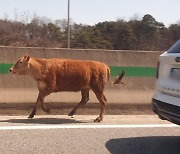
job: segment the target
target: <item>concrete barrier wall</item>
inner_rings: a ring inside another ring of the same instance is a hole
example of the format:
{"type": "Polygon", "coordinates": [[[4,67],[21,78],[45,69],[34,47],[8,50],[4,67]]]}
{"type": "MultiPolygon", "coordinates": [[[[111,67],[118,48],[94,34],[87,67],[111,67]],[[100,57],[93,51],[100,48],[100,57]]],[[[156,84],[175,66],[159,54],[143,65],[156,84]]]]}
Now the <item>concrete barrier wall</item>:
{"type": "Polygon", "coordinates": [[[58,57],[65,58],[82,59],[95,60],[104,62],[108,64],[108,65],[119,66],[117,65],[126,66],[143,66],[147,67],[149,66],[156,67],[157,59],[159,55],[162,52],[150,51],[134,51],[126,50],[128,51],[118,50],[106,50],[76,49],[71,49],[41,48],[25,48],[5,47],[0,47],[0,55],[1,53],[0,59],[0,63],[15,63],[19,57],[20,57],[25,54],[30,54],[31,56],[43,58],[51,58],[58,57]]]}
{"type": "MultiPolygon", "coordinates": [[[[20,91],[15,95],[21,95],[21,93],[27,90],[32,89],[36,89],[35,91],[37,92],[36,82],[30,77],[26,76],[19,76],[13,77],[12,75],[8,74],[7,69],[13,64],[17,61],[17,59],[25,54],[29,54],[33,57],[46,58],[67,58],[89,60],[94,60],[103,62],[107,64],[111,67],[111,73],[113,78],[120,72],[116,73],[116,72],[121,70],[123,67],[127,73],[127,75],[124,79],[125,85],[120,85],[114,86],[110,85],[106,86],[107,90],[111,90],[111,95],[109,95],[111,102],[125,102],[123,103],[132,102],[130,103],[137,102],[150,102],[150,97],[151,97],[155,87],[155,72],[159,54],[160,56],[161,52],[149,51],[129,51],[107,50],[100,50],[70,49],[32,48],[26,48],[4,47],[0,47],[0,73],[1,71],[0,78],[0,102],[6,101],[10,101],[13,99],[8,99],[2,94],[6,92],[11,91],[10,95],[15,91],[20,91]],[[112,92],[115,91],[116,95],[112,92]]],[[[23,101],[23,98],[20,99],[23,101]]]]}

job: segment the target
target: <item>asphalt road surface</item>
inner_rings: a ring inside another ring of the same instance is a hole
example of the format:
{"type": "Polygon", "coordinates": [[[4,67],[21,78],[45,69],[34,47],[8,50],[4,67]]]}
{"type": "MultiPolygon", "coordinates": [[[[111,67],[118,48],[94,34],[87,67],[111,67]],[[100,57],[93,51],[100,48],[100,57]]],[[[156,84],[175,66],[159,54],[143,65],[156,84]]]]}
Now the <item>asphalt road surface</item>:
{"type": "Polygon", "coordinates": [[[105,115],[103,123],[93,123],[93,119],[97,117],[94,115],[89,116],[85,115],[77,115],[72,118],[65,115],[57,116],[59,115],[40,115],[42,116],[37,116],[33,119],[27,119],[27,116],[0,116],[0,134],[1,138],[0,143],[0,153],[5,154],[35,153],[50,154],[72,154],[110,154],[108,153],[118,154],[172,154],[180,153],[180,131],[179,126],[161,120],[155,115],[105,115]]]}

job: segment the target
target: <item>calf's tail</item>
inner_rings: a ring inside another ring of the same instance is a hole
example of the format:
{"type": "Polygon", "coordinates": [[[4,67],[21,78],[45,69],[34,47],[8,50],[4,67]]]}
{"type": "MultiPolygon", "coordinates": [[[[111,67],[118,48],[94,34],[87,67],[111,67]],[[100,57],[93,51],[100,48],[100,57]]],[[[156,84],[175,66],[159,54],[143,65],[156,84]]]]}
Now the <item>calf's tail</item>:
{"type": "Polygon", "coordinates": [[[107,78],[110,83],[115,84],[123,84],[122,80],[123,76],[124,78],[125,72],[122,68],[122,71],[118,78],[117,79],[116,78],[114,82],[110,81],[110,70],[111,69],[107,68],[107,78]]]}

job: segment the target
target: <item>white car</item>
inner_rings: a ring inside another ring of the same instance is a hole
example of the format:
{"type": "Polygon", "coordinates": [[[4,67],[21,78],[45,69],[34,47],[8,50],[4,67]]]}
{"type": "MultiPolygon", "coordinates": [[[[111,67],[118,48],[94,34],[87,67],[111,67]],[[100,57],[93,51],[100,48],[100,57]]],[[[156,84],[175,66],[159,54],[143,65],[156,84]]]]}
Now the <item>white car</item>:
{"type": "Polygon", "coordinates": [[[161,119],[170,121],[179,125],[180,125],[180,40],[179,40],[166,52],[160,55],[159,58],[158,66],[157,71],[156,90],[152,100],[152,104],[153,110],[156,114],[158,114],[161,119]]]}

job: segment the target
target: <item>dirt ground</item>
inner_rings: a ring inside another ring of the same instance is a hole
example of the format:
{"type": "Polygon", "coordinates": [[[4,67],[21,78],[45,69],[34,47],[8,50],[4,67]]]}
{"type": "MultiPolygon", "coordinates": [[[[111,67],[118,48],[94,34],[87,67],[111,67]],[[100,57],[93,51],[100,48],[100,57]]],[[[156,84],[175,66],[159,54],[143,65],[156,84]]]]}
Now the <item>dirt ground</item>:
{"type": "MultiPolygon", "coordinates": [[[[151,104],[121,104],[113,103],[115,104],[110,103],[112,104],[107,104],[106,109],[106,115],[141,115],[148,114],[152,115],[153,113],[151,106],[151,104]]],[[[32,110],[35,105],[35,103],[0,103],[0,115],[26,115],[30,114],[32,110]]],[[[73,108],[73,107],[77,105],[77,103],[63,103],[52,102],[48,103],[45,103],[45,104],[50,110],[50,114],[53,115],[67,115],[73,108]]],[[[79,115],[94,115],[99,114],[100,110],[100,104],[98,103],[88,103],[90,104],[86,104],[85,106],[78,110],[76,114],[79,115]]],[[[40,107],[36,113],[40,115],[48,113],[43,112],[40,107]]]]}

